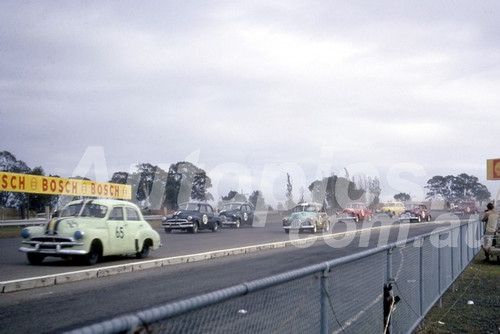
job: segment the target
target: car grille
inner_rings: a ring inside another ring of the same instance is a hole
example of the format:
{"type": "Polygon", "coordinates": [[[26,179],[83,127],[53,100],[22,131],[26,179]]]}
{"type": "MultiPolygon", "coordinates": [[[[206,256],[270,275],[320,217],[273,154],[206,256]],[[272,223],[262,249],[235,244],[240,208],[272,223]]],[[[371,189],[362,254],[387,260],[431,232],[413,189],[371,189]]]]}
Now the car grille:
{"type": "Polygon", "coordinates": [[[170,219],[163,223],[162,224],[163,227],[171,228],[187,226],[192,226],[192,223],[189,222],[185,219],[170,219]]]}
{"type": "Polygon", "coordinates": [[[31,238],[31,241],[42,242],[52,242],[57,243],[72,242],[74,241],[73,238],[61,236],[53,235],[55,236],[39,236],[31,238]]]}
{"type": "Polygon", "coordinates": [[[76,241],[72,238],[68,237],[56,236],[36,236],[27,241],[23,241],[23,244],[29,245],[38,249],[60,249],[69,248],[82,245],[82,243],[76,241]]]}

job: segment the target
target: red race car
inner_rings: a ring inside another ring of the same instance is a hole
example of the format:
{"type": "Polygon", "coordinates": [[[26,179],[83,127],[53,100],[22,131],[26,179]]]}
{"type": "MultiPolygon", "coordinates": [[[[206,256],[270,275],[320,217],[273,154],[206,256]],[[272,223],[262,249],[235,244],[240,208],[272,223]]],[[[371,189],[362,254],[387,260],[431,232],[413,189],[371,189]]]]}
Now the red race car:
{"type": "Polygon", "coordinates": [[[371,221],[374,216],[373,212],[363,203],[349,203],[338,216],[338,220],[346,220],[350,219],[355,222],[364,221],[371,221]]]}

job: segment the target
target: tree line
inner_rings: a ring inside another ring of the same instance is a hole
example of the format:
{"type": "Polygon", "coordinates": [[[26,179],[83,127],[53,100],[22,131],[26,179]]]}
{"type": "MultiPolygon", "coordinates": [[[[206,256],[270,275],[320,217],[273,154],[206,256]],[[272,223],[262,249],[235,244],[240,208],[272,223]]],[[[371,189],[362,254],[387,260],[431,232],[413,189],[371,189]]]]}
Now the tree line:
{"type": "MultiPolygon", "coordinates": [[[[177,209],[177,205],[190,200],[205,201],[214,201],[214,196],[208,191],[212,186],[212,181],[205,171],[189,162],[182,161],[170,165],[168,171],[149,163],[138,164],[135,172],[115,172],[108,182],[131,185],[133,196],[131,200],[144,208],[173,210],[177,209]]],[[[350,178],[347,172],[345,177],[333,175],[312,182],[308,187],[312,201],[322,203],[331,210],[344,207],[348,202],[357,201],[367,203],[374,209],[379,203],[381,191],[380,183],[377,178],[365,177],[350,178]]],[[[425,197],[430,200],[456,201],[465,200],[485,201],[490,199],[491,195],[487,188],[479,182],[478,178],[463,173],[456,176],[435,176],[429,179],[425,187],[428,191],[425,197]]],[[[31,194],[8,192],[0,192],[0,207],[7,207],[21,209],[28,207],[33,211],[43,212],[47,206],[54,208],[60,199],[58,195],[31,194]]],[[[45,176],[43,168],[39,166],[32,169],[9,152],[3,150],[0,154],[0,170],[6,172],[38,175],[45,176]]],[[[232,189],[226,196],[222,196],[221,201],[238,201],[249,202],[258,210],[265,210],[272,209],[266,204],[262,191],[254,190],[248,197],[232,189]]],[[[287,173],[287,182],[284,188],[286,200],[284,204],[278,203],[278,210],[289,209],[296,204],[292,194],[293,186],[292,177],[287,173]]],[[[410,194],[400,193],[393,196],[395,200],[405,201],[410,200],[410,194]]],[[[301,187],[298,202],[304,201],[304,189],[301,187]]],[[[60,177],[55,175],[48,176],[60,177]]]]}

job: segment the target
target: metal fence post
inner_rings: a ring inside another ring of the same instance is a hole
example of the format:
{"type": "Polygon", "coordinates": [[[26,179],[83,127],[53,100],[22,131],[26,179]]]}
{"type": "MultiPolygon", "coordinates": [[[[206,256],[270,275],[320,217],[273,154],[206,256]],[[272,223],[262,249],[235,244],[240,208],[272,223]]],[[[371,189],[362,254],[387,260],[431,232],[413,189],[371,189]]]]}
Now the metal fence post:
{"type": "Polygon", "coordinates": [[[419,272],[420,288],[419,286],[420,294],[420,305],[419,312],[420,312],[419,316],[422,317],[424,313],[424,292],[425,288],[424,281],[424,259],[423,261],[424,255],[424,238],[419,241],[421,242],[419,252],[419,272]]]}
{"type": "Polygon", "coordinates": [[[442,305],[442,300],[441,296],[443,292],[441,286],[442,273],[441,266],[441,235],[437,235],[437,240],[438,246],[437,244],[438,254],[438,279],[437,277],[438,283],[438,292],[440,297],[439,298],[439,306],[441,309],[442,305]]]}
{"type": "Polygon", "coordinates": [[[321,302],[321,334],[325,334],[329,333],[329,304],[328,283],[328,279],[330,275],[330,269],[329,264],[326,269],[322,272],[321,277],[320,285],[321,291],[320,297],[321,299],[320,304],[321,302]]]}
{"type": "MultiPolygon", "coordinates": [[[[394,280],[393,277],[393,249],[392,247],[387,250],[387,286],[392,287],[392,284],[394,280]]],[[[392,333],[392,321],[388,320],[387,329],[384,333],[388,333],[388,334],[392,333]]],[[[385,318],[383,324],[385,327],[385,318]]]]}
{"type": "Polygon", "coordinates": [[[451,278],[453,282],[455,278],[455,273],[454,262],[456,261],[456,257],[454,254],[454,247],[453,232],[456,230],[451,230],[450,233],[450,238],[451,242],[450,249],[450,254],[451,272],[451,278]]]}

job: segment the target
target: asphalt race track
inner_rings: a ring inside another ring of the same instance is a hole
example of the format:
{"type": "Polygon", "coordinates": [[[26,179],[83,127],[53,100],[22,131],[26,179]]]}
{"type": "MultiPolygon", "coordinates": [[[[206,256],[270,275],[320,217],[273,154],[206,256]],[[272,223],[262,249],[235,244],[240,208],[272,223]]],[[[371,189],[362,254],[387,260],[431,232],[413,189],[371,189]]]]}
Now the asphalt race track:
{"type": "MultiPolygon", "coordinates": [[[[355,228],[344,223],[334,224],[335,242],[343,243],[343,247],[333,247],[318,239],[311,245],[282,247],[189,263],[177,264],[98,278],[0,294],[0,333],[21,333],[59,332],[66,329],[76,328],[123,314],[140,310],[164,303],[185,298],[248,281],[280,273],[354,253],[382,243],[395,241],[403,235],[412,236],[424,233],[460,222],[435,221],[426,223],[400,225],[392,222],[383,222],[356,224],[355,229],[366,231],[348,236],[345,232],[355,228]],[[370,230],[374,225],[387,227],[370,230]]],[[[248,246],[290,241],[294,236],[285,234],[281,226],[281,222],[278,218],[259,228],[221,229],[217,233],[203,232],[196,234],[177,232],[170,234],[159,231],[164,245],[160,250],[152,252],[146,260],[153,260],[248,246]]],[[[57,259],[47,260],[40,266],[33,266],[28,264],[25,254],[17,251],[21,239],[0,239],[1,263],[0,282],[86,270],[90,267],[76,265],[71,261],[57,259]]],[[[107,258],[90,269],[102,268],[138,262],[134,257],[107,258]]],[[[301,235],[296,238],[311,237],[310,233],[301,235]]]]}

